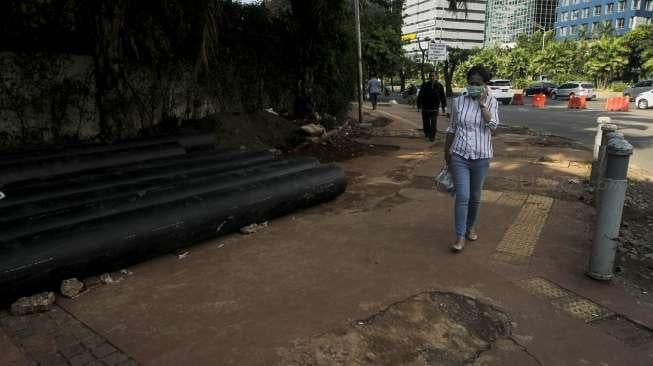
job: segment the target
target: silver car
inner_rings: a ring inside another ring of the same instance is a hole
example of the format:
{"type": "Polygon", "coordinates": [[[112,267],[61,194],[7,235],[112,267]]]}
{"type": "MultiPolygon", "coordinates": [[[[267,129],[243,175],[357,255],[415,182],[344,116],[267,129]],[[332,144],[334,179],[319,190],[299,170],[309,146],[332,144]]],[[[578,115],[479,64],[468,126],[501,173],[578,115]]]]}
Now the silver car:
{"type": "Polygon", "coordinates": [[[634,101],[637,96],[642,93],[649,91],[653,86],[653,80],[642,80],[629,87],[624,90],[623,95],[629,97],[631,101],[634,101]]]}
{"type": "Polygon", "coordinates": [[[585,96],[587,101],[592,100],[598,98],[593,84],[588,82],[574,81],[565,83],[561,84],[558,88],[553,89],[551,93],[551,98],[554,100],[562,98],[563,99],[569,98],[572,96],[585,96]]]}

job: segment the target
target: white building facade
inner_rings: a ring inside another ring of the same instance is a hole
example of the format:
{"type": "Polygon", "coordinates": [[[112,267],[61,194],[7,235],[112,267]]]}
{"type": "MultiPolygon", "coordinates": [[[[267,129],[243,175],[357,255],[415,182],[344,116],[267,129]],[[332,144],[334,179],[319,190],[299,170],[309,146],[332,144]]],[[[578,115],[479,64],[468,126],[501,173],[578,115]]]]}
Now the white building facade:
{"type": "Polygon", "coordinates": [[[423,49],[429,48],[427,38],[446,44],[450,47],[455,47],[467,49],[482,47],[484,42],[485,18],[486,1],[468,1],[467,11],[452,12],[448,10],[449,0],[407,0],[403,9],[404,21],[402,32],[404,36],[416,34],[416,38],[406,42],[404,48],[408,55],[417,57],[421,55],[418,42],[420,42],[423,49]]]}

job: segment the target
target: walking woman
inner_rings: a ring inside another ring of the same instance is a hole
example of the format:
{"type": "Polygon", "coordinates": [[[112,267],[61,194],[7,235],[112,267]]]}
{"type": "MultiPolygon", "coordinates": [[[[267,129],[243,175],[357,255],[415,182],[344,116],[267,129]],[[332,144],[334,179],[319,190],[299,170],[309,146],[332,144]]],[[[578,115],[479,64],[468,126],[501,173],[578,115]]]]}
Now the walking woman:
{"type": "Polygon", "coordinates": [[[456,195],[455,200],[455,230],[457,237],[456,242],[451,246],[452,250],[459,252],[463,250],[466,240],[473,241],[478,239],[475,226],[481,201],[481,194],[483,183],[490,165],[490,160],[493,156],[492,137],[491,130],[496,129],[499,123],[498,110],[498,102],[493,96],[489,95],[486,85],[490,79],[490,73],[482,66],[474,66],[467,72],[467,93],[453,99],[450,121],[448,126],[445,147],[445,158],[454,181],[456,195]]]}

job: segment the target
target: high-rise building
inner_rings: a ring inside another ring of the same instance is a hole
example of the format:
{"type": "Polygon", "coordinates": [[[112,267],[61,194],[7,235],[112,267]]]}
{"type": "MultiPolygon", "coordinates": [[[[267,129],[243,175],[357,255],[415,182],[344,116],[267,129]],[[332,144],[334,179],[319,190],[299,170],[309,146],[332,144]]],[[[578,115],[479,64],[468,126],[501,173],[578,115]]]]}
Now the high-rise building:
{"type": "Polygon", "coordinates": [[[575,38],[583,34],[588,35],[601,30],[612,30],[614,34],[621,35],[640,24],[651,24],[653,17],[653,0],[560,0],[556,12],[556,21],[555,26],[557,39],[575,38]]]}
{"type": "Polygon", "coordinates": [[[457,12],[448,11],[449,0],[407,0],[403,8],[404,21],[402,32],[404,36],[413,35],[404,47],[407,53],[416,56],[420,55],[419,41],[423,49],[428,47],[428,39],[448,44],[448,46],[468,49],[483,46],[485,14],[485,1],[468,1],[467,11],[462,10],[457,12]]]}
{"type": "Polygon", "coordinates": [[[486,7],[485,40],[485,45],[496,44],[502,46],[508,46],[515,42],[516,38],[519,34],[526,34],[530,35],[539,30],[544,31],[550,30],[554,28],[556,6],[558,0],[488,0],[486,7]]]}

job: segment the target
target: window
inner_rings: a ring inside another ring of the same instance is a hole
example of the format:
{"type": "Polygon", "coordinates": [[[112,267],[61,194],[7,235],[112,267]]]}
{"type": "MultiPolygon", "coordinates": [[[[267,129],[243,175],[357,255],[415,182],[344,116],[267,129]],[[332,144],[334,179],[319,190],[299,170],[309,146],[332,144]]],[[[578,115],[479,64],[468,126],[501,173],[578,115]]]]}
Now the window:
{"type": "Polygon", "coordinates": [[[581,87],[587,89],[593,89],[594,87],[594,85],[592,84],[581,84],[581,87]]]}
{"type": "Polygon", "coordinates": [[[586,18],[589,17],[589,13],[590,9],[588,8],[584,8],[582,11],[582,18],[586,18]]]}
{"type": "Polygon", "coordinates": [[[594,7],[594,11],[593,14],[594,16],[598,16],[601,15],[601,5],[598,5],[594,7]]]}
{"type": "Polygon", "coordinates": [[[579,17],[580,10],[576,9],[577,10],[573,10],[571,15],[571,19],[573,20],[577,20],[579,17]]]}
{"type": "Polygon", "coordinates": [[[575,25],[571,27],[570,35],[575,35],[577,34],[578,26],[575,25]]]}
{"type": "Polygon", "coordinates": [[[653,0],[647,0],[645,3],[645,10],[649,11],[653,11],[653,0]]]}
{"type": "Polygon", "coordinates": [[[599,26],[599,22],[593,22],[591,26],[591,31],[594,32],[598,32],[599,26]]]}
{"type": "Polygon", "coordinates": [[[614,3],[610,3],[606,5],[606,9],[605,13],[607,14],[611,14],[614,10],[614,3]]]}
{"type": "Polygon", "coordinates": [[[618,12],[622,12],[626,9],[625,8],[626,1],[624,0],[617,2],[617,10],[618,12]]]}
{"type": "Polygon", "coordinates": [[[568,6],[569,4],[569,0],[562,0],[562,6],[568,6]]]}
{"type": "Polygon", "coordinates": [[[569,18],[569,13],[567,12],[562,12],[561,15],[562,21],[567,21],[569,18]]]}
{"type": "Polygon", "coordinates": [[[633,0],[631,5],[631,9],[635,10],[639,10],[641,7],[641,0],[633,0]]]}
{"type": "Polygon", "coordinates": [[[623,18],[620,18],[616,19],[616,28],[619,29],[623,29],[625,24],[625,19],[623,18]]]}

